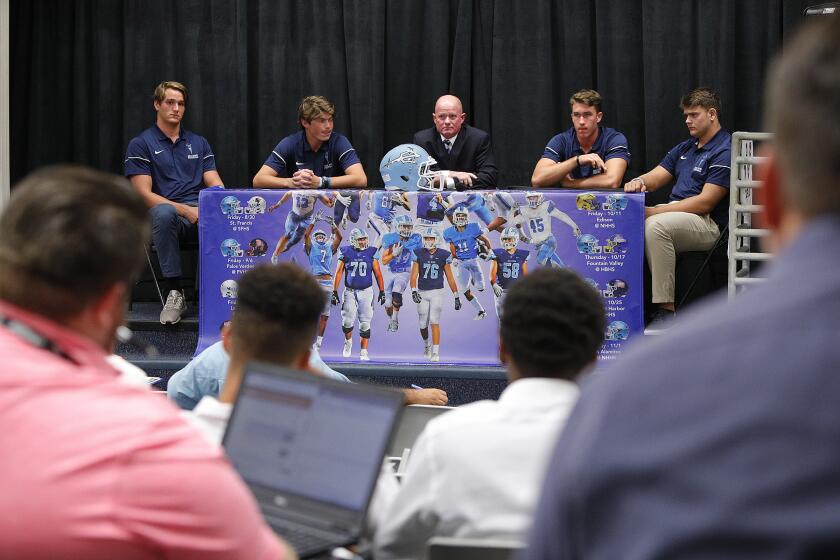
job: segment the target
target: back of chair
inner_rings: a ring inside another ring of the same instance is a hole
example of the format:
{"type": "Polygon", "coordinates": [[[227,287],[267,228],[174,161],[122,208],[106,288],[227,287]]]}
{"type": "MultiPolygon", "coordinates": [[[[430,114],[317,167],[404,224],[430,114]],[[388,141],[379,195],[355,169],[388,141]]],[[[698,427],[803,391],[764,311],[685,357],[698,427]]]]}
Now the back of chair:
{"type": "Polygon", "coordinates": [[[394,457],[399,457],[403,455],[405,449],[410,449],[429,420],[443,413],[450,411],[454,407],[424,405],[410,405],[405,407],[403,413],[391,442],[387,455],[394,457]]]}
{"type": "Polygon", "coordinates": [[[513,560],[524,547],[523,543],[517,541],[478,539],[470,539],[451,537],[434,537],[429,541],[428,548],[429,552],[428,556],[429,560],[513,560]]]}

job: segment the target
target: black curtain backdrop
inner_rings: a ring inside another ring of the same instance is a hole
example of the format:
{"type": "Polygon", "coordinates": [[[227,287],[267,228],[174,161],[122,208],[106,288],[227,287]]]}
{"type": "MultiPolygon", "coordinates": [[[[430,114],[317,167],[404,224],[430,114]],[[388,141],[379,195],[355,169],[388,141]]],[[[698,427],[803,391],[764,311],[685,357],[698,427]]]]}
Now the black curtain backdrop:
{"type": "Polygon", "coordinates": [[[13,182],[43,164],[74,161],[121,174],[127,141],[154,122],[152,92],[161,80],[185,82],[190,93],[184,126],[208,138],[214,149],[220,174],[228,186],[246,188],[277,140],[297,129],[296,108],[302,96],[321,93],[337,104],[336,130],[348,136],[362,159],[371,185],[382,186],[377,167],[385,151],[410,139],[415,131],[430,126],[435,98],[449,91],[463,100],[470,124],[491,132],[502,185],[526,185],[549,137],[570,126],[568,99],[572,92],[590,86],[604,96],[604,123],[627,134],[633,158],[628,179],[656,165],[667,149],[688,136],[677,104],[681,95],[700,84],[716,88],[723,100],[722,122],[730,130],[760,130],[766,65],[801,19],[806,2],[775,0],[427,0],[423,1],[255,0],[53,0],[11,0],[11,149],[13,182]]]}

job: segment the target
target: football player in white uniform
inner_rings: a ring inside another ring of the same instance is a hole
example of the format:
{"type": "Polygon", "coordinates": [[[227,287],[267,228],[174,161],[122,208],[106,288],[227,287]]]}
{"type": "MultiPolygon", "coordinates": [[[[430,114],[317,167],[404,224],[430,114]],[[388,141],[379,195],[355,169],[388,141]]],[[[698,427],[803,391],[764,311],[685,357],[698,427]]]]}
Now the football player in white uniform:
{"type": "Polygon", "coordinates": [[[570,227],[575,238],[579,237],[581,233],[580,229],[572,219],[565,213],[556,208],[553,202],[544,200],[543,193],[534,191],[526,193],[527,205],[521,206],[511,222],[519,228],[525,223],[528,227],[528,235],[524,237],[525,242],[533,245],[537,251],[537,260],[540,265],[550,265],[558,267],[565,267],[563,262],[556,253],[557,240],[552,233],[552,218],[558,219],[570,227]]]}
{"type": "Polygon", "coordinates": [[[279,201],[268,208],[268,212],[272,212],[281,206],[291,197],[292,201],[292,208],[286,218],[284,235],[279,239],[270,261],[276,264],[280,254],[288,250],[300,241],[307,226],[314,221],[312,214],[318,199],[328,207],[332,207],[334,201],[326,195],[311,191],[301,191],[297,192],[287,191],[282,196],[279,201]]]}

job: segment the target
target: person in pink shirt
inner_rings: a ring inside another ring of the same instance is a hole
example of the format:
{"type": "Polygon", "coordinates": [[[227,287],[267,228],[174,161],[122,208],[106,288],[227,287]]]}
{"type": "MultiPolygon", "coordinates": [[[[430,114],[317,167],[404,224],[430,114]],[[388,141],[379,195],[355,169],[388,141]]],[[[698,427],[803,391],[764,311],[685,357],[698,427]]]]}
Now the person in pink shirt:
{"type": "Polygon", "coordinates": [[[266,526],[250,493],[217,446],[210,445],[179,417],[178,409],[167,400],[120,382],[118,372],[105,360],[113,349],[116,329],[122,323],[131,282],[143,264],[143,248],[150,236],[146,210],[140,198],[123,178],[79,167],[62,166],[35,172],[17,186],[0,221],[0,323],[0,424],[0,555],[10,558],[117,559],[295,559],[295,553],[266,526]]]}

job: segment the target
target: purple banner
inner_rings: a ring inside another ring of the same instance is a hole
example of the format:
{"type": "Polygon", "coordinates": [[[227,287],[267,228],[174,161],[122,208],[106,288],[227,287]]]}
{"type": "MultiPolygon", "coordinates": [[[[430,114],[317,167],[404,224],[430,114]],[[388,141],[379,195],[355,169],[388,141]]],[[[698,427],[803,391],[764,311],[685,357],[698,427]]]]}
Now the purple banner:
{"type": "Polygon", "coordinates": [[[419,327],[427,325],[429,343],[437,324],[440,363],[498,366],[498,304],[514,281],[539,266],[566,266],[580,273],[603,295],[608,317],[607,339],[599,359],[614,360],[629,340],[643,332],[643,243],[644,195],[618,192],[556,190],[524,191],[475,191],[459,193],[360,191],[206,190],[200,195],[200,304],[198,353],[218,339],[220,324],[229,318],[236,302],[237,277],[260,263],[292,261],[311,271],[330,294],[340,261],[339,304],[329,305],[320,353],[328,361],[360,361],[360,330],[369,330],[368,357],[371,362],[422,364],[430,361],[419,327]],[[417,266],[420,305],[414,302],[410,281],[412,266],[417,266]],[[452,272],[462,306],[457,312],[446,272],[452,272]],[[378,302],[380,276],[387,292],[385,306],[378,302]],[[347,344],[342,325],[353,328],[347,344]]]}

